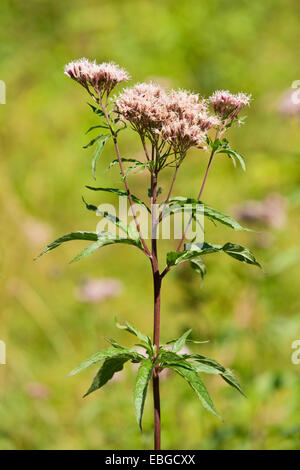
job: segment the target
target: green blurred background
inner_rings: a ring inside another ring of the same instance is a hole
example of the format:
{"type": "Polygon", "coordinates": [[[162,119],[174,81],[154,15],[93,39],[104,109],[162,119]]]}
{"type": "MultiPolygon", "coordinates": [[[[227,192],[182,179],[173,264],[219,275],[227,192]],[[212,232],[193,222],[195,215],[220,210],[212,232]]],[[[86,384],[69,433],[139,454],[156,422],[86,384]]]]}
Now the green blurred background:
{"type": "MultiPolygon", "coordinates": [[[[193,337],[211,341],[192,349],[210,356],[236,371],[248,396],[247,400],[216,377],[206,377],[205,381],[224,422],[206,412],[187,385],[173,375],[162,383],[163,448],[172,449],[300,449],[300,366],[291,363],[292,342],[300,337],[299,273],[300,246],[299,241],[300,169],[299,119],[289,103],[282,107],[282,96],[300,76],[298,53],[300,37],[300,3],[296,0],[192,0],[186,1],[148,0],[98,1],[2,0],[0,7],[0,77],[7,85],[6,105],[0,105],[0,191],[1,213],[0,258],[0,338],[7,344],[7,365],[0,365],[0,449],[152,449],[152,396],[146,403],[143,435],[138,431],[132,407],[133,370],[129,365],[117,380],[84,400],[80,397],[88,388],[96,369],[65,379],[65,375],[82,360],[106,345],[104,336],[111,336],[124,344],[132,344],[131,337],[115,329],[113,316],[128,320],[150,335],[152,330],[152,288],[150,271],[146,258],[129,246],[107,247],[92,257],[71,266],[66,263],[85,245],[79,242],[69,243],[34,263],[33,259],[50,240],[73,230],[95,230],[95,215],[85,209],[80,197],[84,195],[90,203],[117,202],[113,196],[87,193],[83,185],[93,183],[90,168],[92,150],[81,149],[88,137],[83,134],[95,121],[83,90],[63,74],[64,63],[83,56],[100,61],[113,60],[128,70],[135,81],[156,80],[169,86],[187,88],[207,96],[217,88],[252,93],[253,99],[246,125],[231,131],[230,139],[234,148],[246,157],[247,173],[233,166],[225,156],[215,163],[203,197],[209,205],[234,215],[237,205],[255,199],[254,212],[265,210],[264,222],[249,225],[259,232],[246,234],[207,223],[206,241],[221,243],[234,240],[251,248],[264,266],[264,272],[221,255],[207,256],[208,273],[202,289],[199,278],[185,266],[171,273],[165,280],[162,307],[162,341],[176,336],[193,325],[193,337]],[[82,289],[93,279],[114,279],[123,284],[122,292],[95,302],[83,298],[82,289]]],[[[196,196],[207,160],[205,153],[192,151],[186,160],[175,188],[175,195],[196,196]]],[[[108,145],[98,168],[97,185],[119,186],[118,169],[104,171],[112,157],[112,148],[108,145]]],[[[140,151],[135,136],[123,134],[120,139],[123,155],[137,156],[140,151]]],[[[147,191],[144,174],[130,177],[133,192],[145,199],[147,191]]]]}

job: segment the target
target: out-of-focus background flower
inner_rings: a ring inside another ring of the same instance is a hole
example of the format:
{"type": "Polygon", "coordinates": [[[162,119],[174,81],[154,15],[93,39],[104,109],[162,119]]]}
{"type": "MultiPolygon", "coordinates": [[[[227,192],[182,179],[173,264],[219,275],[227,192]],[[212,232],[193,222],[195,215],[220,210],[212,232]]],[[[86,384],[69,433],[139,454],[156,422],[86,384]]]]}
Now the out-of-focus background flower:
{"type": "MultiPolygon", "coordinates": [[[[81,196],[96,204],[117,201],[113,196],[88,194],[83,185],[92,183],[90,167],[92,152],[81,147],[88,142],[84,133],[95,121],[82,88],[63,75],[64,63],[85,56],[98,62],[112,60],[126,68],[136,81],[151,79],[170,86],[187,88],[207,96],[217,89],[252,93],[253,99],[246,125],[229,133],[232,144],[247,160],[247,173],[233,166],[225,156],[215,161],[205,192],[205,201],[213,207],[236,216],[257,232],[243,233],[206,223],[206,240],[218,243],[235,241],[250,247],[264,266],[264,272],[221,255],[206,257],[208,273],[202,289],[200,279],[184,265],[165,279],[162,309],[162,340],[169,340],[193,324],[193,338],[211,341],[191,348],[216,359],[237,372],[248,397],[243,398],[215,377],[207,377],[205,381],[224,419],[223,423],[206,412],[186,384],[172,374],[162,382],[163,446],[170,449],[300,449],[300,366],[291,363],[292,342],[300,337],[299,269],[300,253],[299,233],[300,175],[299,105],[293,104],[291,84],[300,78],[298,54],[300,5],[297,0],[183,1],[131,0],[39,1],[6,0],[0,4],[0,78],[7,86],[6,105],[0,105],[0,192],[1,214],[0,254],[0,338],[7,344],[7,364],[0,367],[0,449],[113,449],[152,448],[151,393],[145,408],[144,434],[140,434],[134,418],[131,395],[134,371],[130,366],[104,389],[82,400],[96,369],[65,379],[66,374],[83,359],[105,346],[105,335],[129,345],[132,338],[114,328],[114,316],[128,320],[150,335],[152,330],[152,286],[148,263],[138,251],[126,246],[107,247],[83,261],[69,266],[67,262],[85,245],[79,242],[69,243],[34,263],[33,259],[49,241],[72,230],[94,230],[98,219],[85,209],[81,196]]],[[[207,160],[205,152],[191,151],[182,168],[174,193],[195,197],[207,160]]],[[[119,185],[118,169],[104,171],[113,156],[109,143],[98,168],[98,186],[119,185]]],[[[136,137],[121,135],[122,153],[134,156],[140,151],[136,137]]],[[[147,198],[144,174],[130,177],[135,194],[147,198]]]]}

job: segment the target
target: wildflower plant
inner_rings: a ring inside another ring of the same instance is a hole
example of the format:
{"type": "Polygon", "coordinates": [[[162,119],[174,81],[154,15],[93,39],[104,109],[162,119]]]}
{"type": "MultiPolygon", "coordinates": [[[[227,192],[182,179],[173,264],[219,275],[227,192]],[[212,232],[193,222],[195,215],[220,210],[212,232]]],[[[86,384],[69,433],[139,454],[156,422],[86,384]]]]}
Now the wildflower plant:
{"type": "MultiPolygon", "coordinates": [[[[107,231],[78,231],[62,236],[47,246],[40,256],[66,242],[74,240],[86,240],[93,242],[72,260],[77,261],[91,255],[104,246],[119,243],[134,245],[149,259],[152,270],[154,290],[154,324],[153,339],[127,322],[115,326],[133,335],[139,343],[129,349],[108,338],[110,346],[87,359],[69,373],[74,375],[93,365],[101,365],[85,396],[103,387],[128,362],[139,364],[134,387],[134,406],[137,420],[141,430],[143,412],[148,386],[152,379],[153,386],[154,420],[154,447],[159,450],[161,429],[159,377],[163,369],[170,369],[181,377],[191,386],[204,407],[214,415],[219,415],[202,379],[203,374],[215,374],[243,394],[240,384],[232,371],[224,367],[215,360],[197,353],[180,353],[187,342],[200,343],[190,339],[191,328],[178,338],[162,344],[160,340],[160,308],[162,283],[166,275],[180,264],[188,261],[191,267],[204,278],[206,271],[204,256],[213,253],[224,253],[243,263],[259,266],[253,254],[245,247],[228,241],[223,245],[193,242],[185,243],[189,228],[194,221],[197,210],[201,206],[204,217],[237,230],[247,230],[231,217],[204,204],[202,196],[213,160],[217,156],[226,155],[245,169],[244,158],[232,148],[225,135],[228,129],[242,120],[239,115],[243,108],[249,104],[251,96],[241,93],[234,95],[227,91],[216,91],[208,100],[184,90],[166,92],[161,86],[151,83],[140,83],[125,89],[116,98],[111,95],[117,84],[129,80],[129,73],[113,63],[98,64],[83,59],[66,65],[65,74],[81,85],[89,95],[93,103],[89,105],[99,122],[88,131],[100,130],[86,147],[97,146],[92,163],[92,174],[96,180],[96,165],[108,140],[112,139],[116,156],[109,165],[119,164],[122,188],[87,187],[92,191],[111,192],[128,199],[135,227],[126,225],[121,219],[107,212],[100,213],[120,228],[123,234],[118,236],[107,231]],[[178,172],[192,147],[199,149],[205,158],[208,153],[208,162],[197,197],[193,199],[182,196],[173,197],[173,190],[178,172]],[[165,266],[160,268],[158,248],[158,227],[165,217],[184,211],[187,203],[191,209],[181,238],[175,249],[167,253],[165,266]],[[124,158],[120,150],[118,140],[120,132],[131,130],[138,135],[143,151],[144,159],[124,158]],[[127,177],[133,170],[146,170],[148,176],[150,205],[132,194],[127,177]],[[137,205],[146,208],[151,218],[150,244],[143,235],[136,209],[137,205]],[[173,168],[173,176],[162,202],[158,204],[160,174],[167,167],[173,168]]],[[[97,207],[86,203],[87,209],[97,211],[97,207]]]]}

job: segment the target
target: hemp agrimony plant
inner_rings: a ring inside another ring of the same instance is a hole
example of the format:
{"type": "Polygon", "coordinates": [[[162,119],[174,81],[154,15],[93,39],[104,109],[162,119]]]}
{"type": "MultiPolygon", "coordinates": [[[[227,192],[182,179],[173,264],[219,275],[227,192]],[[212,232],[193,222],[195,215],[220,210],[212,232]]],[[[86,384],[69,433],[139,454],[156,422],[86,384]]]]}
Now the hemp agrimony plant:
{"type": "MultiPolygon", "coordinates": [[[[212,163],[222,155],[228,155],[236,165],[236,159],[245,170],[243,157],[233,149],[225,136],[229,127],[242,121],[238,114],[250,102],[250,96],[240,93],[234,95],[226,91],[216,91],[209,99],[202,99],[199,95],[182,90],[168,92],[154,83],[141,83],[123,90],[117,98],[110,96],[116,85],[129,79],[128,73],[113,63],[103,63],[99,65],[86,59],[82,59],[66,65],[65,74],[77,82],[86,90],[92,101],[89,105],[97,121],[88,132],[96,131],[100,132],[86,147],[97,146],[92,163],[92,174],[95,179],[97,163],[108,140],[112,139],[115,154],[109,166],[119,165],[123,188],[87,187],[93,191],[107,191],[128,199],[135,226],[126,224],[119,218],[105,211],[100,214],[118,227],[121,235],[105,231],[76,231],[60,237],[45,248],[43,254],[70,240],[88,240],[93,242],[72,260],[77,261],[91,255],[104,246],[118,243],[129,244],[139,249],[149,260],[152,270],[154,290],[154,324],[153,339],[127,322],[122,325],[117,323],[117,327],[137,337],[139,343],[130,348],[118,344],[112,339],[108,339],[110,346],[87,359],[69,373],[73,375],[93,365],[102,364],[85,396],[101,388],[128,362],[139,363],[134,389],[134,404],[137,421],[142,429],[142,417],[148,386],[151,380],[153,385],[154,419],[154,447],[159,450],[161,429],[159,377],[163,369],[170,369],[187,381],[205,408],[215,415],[219,415],[202,380],[203,374],[217,374],[230,385],[243,394],[242,390],[234,374],[214,360],[198,353],[184,354],[180,352],[187,341],[197,343],[189,339],[190,329],[180,337],[161,345],[160,336],[160,308],[162,283],[166,275],[179,264],[188,261],[191,267],[204,278],[206,268],[203,258],[206,254],[223,252],[239,261],[259,266],[253,254],[245,247],[229,242],[222,246],[193,240],[185,244],[189,227],[196,221],[197,209],[202,209],[204,217],[237,230],[247,230],[232,218],[204,204],[202,197],[212,163]],[[172,195],[177,175],[185,160],[191,147],[195,147],[203,152],[203,159],[208,154],[208,164],[201,183],[198,195],[195,199],[172,195]],[[188,205],[190,213],[177,248],[167,253],[165,267],[160,267],[158,252],[158,229],[165,217],[183,212],[188,205]],[[143,151],[144,159],[124,158],[119,147],[119,133],[127,130],[133,131],[138,135],[143,151]],[[144,186],[149,188],[143,199],[150,197],[150,205],[132,194],[127,177],[133,170],[146,170],[149,182],[144,186]],[[136,209],[137,205],[146,208],[151,218],[150,244],[142,232],[136,209]],[[159,179],[162,171],[169,166],[174,170],[166,195],[159,204],[159,179]]],[[[97,207],[86,203],[87,209],[97,211],[97,207]]]]}

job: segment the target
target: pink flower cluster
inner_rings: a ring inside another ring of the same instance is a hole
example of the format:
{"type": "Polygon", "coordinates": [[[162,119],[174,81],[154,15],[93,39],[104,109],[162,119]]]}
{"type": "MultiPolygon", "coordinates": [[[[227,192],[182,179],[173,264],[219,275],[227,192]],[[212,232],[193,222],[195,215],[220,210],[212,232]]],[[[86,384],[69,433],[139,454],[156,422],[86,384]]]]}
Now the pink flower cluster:
{"type": "Polygon", "coordinates": [[[250,103],[251,95],[243,94],[245,93],[232,94],[227,90],[221,90],[215,92],[209,99],[209,100],[213,107],[215,112],[223,118],[228,116],[232,114],[235,118],[239,112],[247,105],[250,103]]]}
{"type": "Polygon", "coordinates": [[[84,58],[70,63],[65,66],[65,74],[79,83],[86,88],[92,86],[101,97],[106,92],[108,95],[118,83],[128,80],[130,78],[128,73],[123,69],[117,65],[111,62],[98,65],[95,61],[92,62],[84,58]]]}
{"type": "Polygon", "coordinates": [[[200,147],[204,146],[207,131],[220,123],[218,118],[209,114],[206,100],[200,99],[199,95],[190,93],[184,90],[177,91],[173,90],[168,94],[159,86],[152,83],[142,83],[131,88],[125,89],[116,102],[116,107],[119,114],[126,120],[130,122],[135,130],[140,133],[154,139],[159,137],[164,141],[168,142],[176,153],[184,155],[189,148],[193,146],[200,147]]]}

